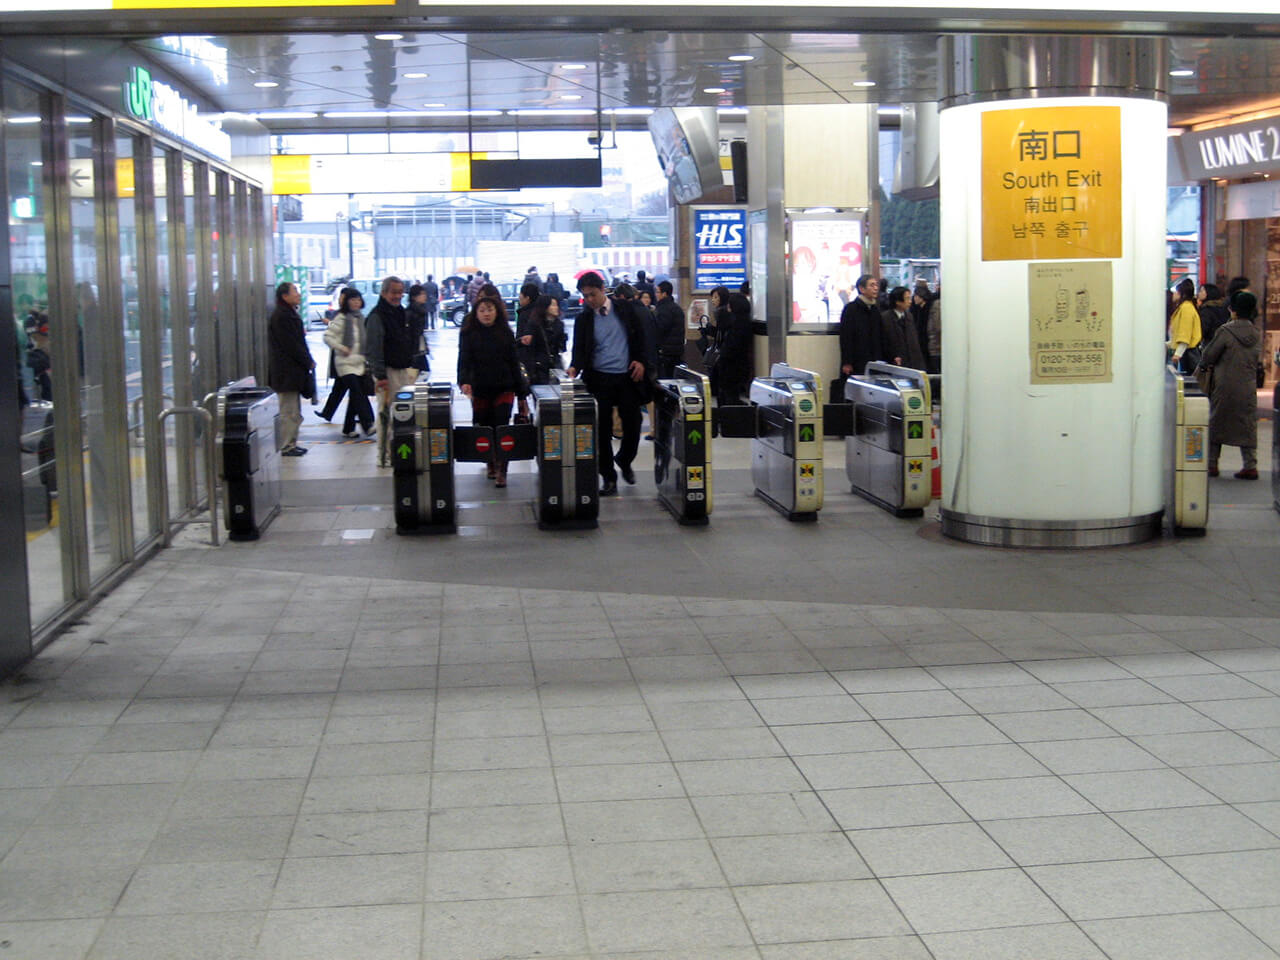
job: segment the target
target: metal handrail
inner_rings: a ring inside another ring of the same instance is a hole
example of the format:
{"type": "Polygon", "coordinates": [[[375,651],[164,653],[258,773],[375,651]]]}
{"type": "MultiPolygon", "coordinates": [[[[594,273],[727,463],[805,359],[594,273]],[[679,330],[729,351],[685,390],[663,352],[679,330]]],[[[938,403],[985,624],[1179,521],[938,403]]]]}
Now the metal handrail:
{"type": "MultiPolygon", "coordinates": [[[[203,406],[180,406],[166,408],[160,414],[158,420],[159,429],[163,432],[165,419],[175,415],[184,415],[202,418],[205,424],[206,476],[211,534],[210,541],[214,547],[219,545],[217,510],[217,493],[216,440],[213,425],[213,415],[203,406]]],[[[163,546],[171,546],[174,522],[169,517],[168,473],[167,458],[162,458],[160,462],[161,473],[160,498],[163,523],[163,546]]]]}
{"type": "MultiPolygon", "coordinates": [[[[142,440],[143,434],[144,420],[138,412],[145,398],[143,394],[139,394],[130,403],[130,418],[126,429],[135,434],[135,439],[142,440]]],[[[172,395],[161,393],[160,400],[167,400],[172,403],[176,402],[172,395]]]]}

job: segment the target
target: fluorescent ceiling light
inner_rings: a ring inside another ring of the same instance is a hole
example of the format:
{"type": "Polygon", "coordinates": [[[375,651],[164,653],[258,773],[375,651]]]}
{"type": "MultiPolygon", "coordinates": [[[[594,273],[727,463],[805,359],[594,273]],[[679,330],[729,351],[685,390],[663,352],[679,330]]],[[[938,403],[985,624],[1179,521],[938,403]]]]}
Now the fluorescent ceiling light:
{"type": "Polygon", "coordinates": [[[654,112],[654,108],[636,107],[624,107],[622,108],[610,108],[603,110],[604,115],[621,116],[651,116],[654,112]]]}
{"type": "Polygon", "coordinates": [[[38,161],[31,161],[29,165],[36,167],[42,167],[44,162],[36,160],[38,161]]]}
{"type": "Polygon", "coordinates": [[[714,87],[703,88],[703,92],[707,94],[722,94],[727,92],[727,89],[723,87],[714,87]]]}
{"type": "Polygon", "coordinates": [[[429,77],[429,74],[425,72],[408,72],[402,75],[406,79],[424,79],[429,77]]]}
{"type": "Polygon", "coordinates": [[[413,114],[416,116],[441,118],[468,117],[494,117],[503,115],[503,110],[491,109],[477,109],[475,110],[437,110],[420,112],[413,114]]]}
{"type": "Polygon", "coordinates": [[[878,115],[885,116],[894,116],[901,117],[903,112],[902,107],[898,106],[879,106],[877,110],[878,115]]]}
{"type": "Polygon", "coordinates": [[[41,118],[38,116],[19,116],[8,118],[8,123],[13,124],[32,124],[39,123],[41,118]]]}
{"type": "Polygon", "coordinates": [[[75,115],[66,117],[67,123],[82,124],[92,123],[92,118],[85,116],[73,116],[75,115]]]}
{"type": "Polygon", "coordinates": [[[582,96],[578,94],[573,94],[569,93],[560,95],[560,99],[568,101],[574,101],[581,100],[582,96]]]}
{"type": "Polygon", "coordinates": [[[265,89],[274,88],[279,86],[278,82],[272,81],[256,81],[253,85],[257,88],[261,88],[265,89]]]}
{"type": "Polygon", "coordinates": [[[561,69],[567,71],[579,71],[587,69],[587,64],[581,63],[565,63],[561,65],[561,69]]]}
{"type": "Polygon", "coordinates": [[[515,116],[595,116],[596,110],[588,108],[525,108],[505,111],[508,115],[515,116]]]}
{"type": "MultiPolygon", "coordinates": [[[[372,111],[330,111],[323,114],[324,119],[375,119],[387,118],[391,119],[433,116],[438,114],[426,111],[398,110],[374,110],[372,111]]],[[[495,115],[501,111],[494,111],[495,115]]]]}
{"type": "Polygon", "coordinates": [[[725,107],[716,109],[719,116],[744,115],[748,113],[748,109],[745,107],[725,107]]]}
{"type": "Polygon", "coordinates": [[[749,62],[755,59],[754,55],[746,54],[740,54],[736,55],[732,55],[727,59],[732,62],[749,62]]]}
{"type": "Polygon", "coordinates": [[[375,40],[394,41],[403,39],[403,35],[398,33],[381,33],[373,35],[375,40]]]}
{"type": "Polygon", "coordinates": [[[876,86],[876,82],[869,80],[861,80],[859,81],[854,81],[852,86],[868,88],[876,86]]]}
{"type": "Polygon", "coordinates": [[[424,104],[421,106],[428,108],[445,108],[447,104],[440,102],[429,102],[424,104]]]}
{"type": "Polygon", "coordinates": [[[1195,69],[1182,68],[1169,70],[1169,76],[1176,78],[1187,78],[1194,77],[1196,73],[1195,69]]]}
{"type": "Polygon", "coordinates": [[[319,115],[315,112],[309,111],[296,111],[282,110],[280,111],[269,111],[257,112],[248,114],[250,119],[259,120],[313,119],[319,115]]]}

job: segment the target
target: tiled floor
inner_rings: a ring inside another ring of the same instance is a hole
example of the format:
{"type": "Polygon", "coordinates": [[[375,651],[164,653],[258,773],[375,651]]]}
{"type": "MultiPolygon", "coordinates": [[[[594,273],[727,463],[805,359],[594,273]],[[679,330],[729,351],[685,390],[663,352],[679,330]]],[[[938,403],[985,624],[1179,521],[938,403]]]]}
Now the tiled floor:
{"type": "Polygon", "coordinates": [[[941,540],[932,521],[897,521],[834,488],[818,525],[792,526],[748,495],[742,445],[720,447],[716,509],[708,529],[680,530],[653,503],[647,479],[604,504],[600,531],[544,535],[532,528],[527,471],[496,492],[466,468],[459,536],[396,539],[368,446],[324,444],[335,428],[306,426],[313,453],[290,464],[289,505],[259,543],[207,548],[193,529],[0,690],[0,949],[3,960],[302,960],[495,960],[499,958],[729,960],[1250,960],[1280,956],[1280,595],[1275,588],[1280,525],[1261,486],[1216,480],[1213,528],[1205,539],[1081,553],[989,551],[941,540]]]}

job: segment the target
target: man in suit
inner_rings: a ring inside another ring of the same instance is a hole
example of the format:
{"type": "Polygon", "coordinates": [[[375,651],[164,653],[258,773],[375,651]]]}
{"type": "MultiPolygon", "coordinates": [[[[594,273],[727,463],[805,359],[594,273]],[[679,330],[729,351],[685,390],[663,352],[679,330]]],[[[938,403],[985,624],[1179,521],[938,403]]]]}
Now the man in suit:
{"type": "Polygon", "coordinates": [[[880,281],[870,275],[861,275],[856,282],[856,296],[844,308],[839,319],[839,335],[841,358],[841,372],[844,377],[863,374],[867,362],[883,359],[881,314],[877,302],[880,281]]]}
{"type": "Polygon", "coordinates": [[[926,361],[918,339],[915,322],[909,311],[912,293],[903,285],[892,289],[888,296],[890,308],[883,312],[882,339],[884,354],[883,359],[894,364],[918,370],[926,370],[926,361]]]}
{"type": "Polygon", "coordinates": [[[643,326],[633,303],[605,295],[603,278],[595,272],[588,272],[580,278],[577,285],[583,300],[583,311],[575,321],[571,364],[566,371],[571,378],[581,373],[586,388],[596,398],[598,419],[597,434],[598,469],[602,479],[601,495],[617,494],[617,472],[629,484],[636,484],[632,463],[638,450],[643,406],[650,398],[650,361],[643,326]],[[617,408],[623,430],[621,446],[615,458],[612,446],[613,410],[617,408]]]}

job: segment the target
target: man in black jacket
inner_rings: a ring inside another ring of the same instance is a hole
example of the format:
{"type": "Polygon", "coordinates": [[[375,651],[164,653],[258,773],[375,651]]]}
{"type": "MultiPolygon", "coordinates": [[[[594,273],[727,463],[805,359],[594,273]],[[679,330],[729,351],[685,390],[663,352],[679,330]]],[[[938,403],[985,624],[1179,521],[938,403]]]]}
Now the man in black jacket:
{"type": "Polygon", "coordinates": [[[605,296],[603,279],[594,271],[579,278],[578,287],[583,299],[583,311],[575,322],[571,364],[566,371],[571,378],[580,373],[588,390],[596,398],[598,415],[596,440],[599,472],[603,480],[601,495],[617,494],[617,471],[629,485],[636,482],[632,463],[639,447],[642,405],[650,399],[649,372],[646,366],[647,348],[642,324],[631,302],[605,296]],[[615,459],[612,446],[613,411],[616,406],[623,429],[621,446],[615,459]]]}
{"type": "Polygon", "coordinates": [[[890,307],[882,314],[882,342],[885,361],[901,366],[924,371],[927,365],[923,351],[920,346],[914,321],[909,311],[912,293],[904,286],[897,286],[890,291],[888,297],[890,307]]]}
{"type": "Polygon", "coordinates": [[[680,363],[684,355],[686,338],[685,329],[685,315],[683,310],[673,297],[673,286],[669,280],[664,280],[657,283],[655,312],[657,333],[658,378],[669,378],[673,375],[675,366],[680,363]]]}
{"type": "Polygon", "coordinates": [[[416,382],[421,371],[414,362],[424,351],[422,326],[411,317],[403,305],[404,283],[398,277],[390,276],[382,282],[379,301],[366,318],[366,354],[374,379],[379,402],[379,466],[389,466],[390,426],[390,403],[395,394],[416,382]]]}
{"type": "Polygon", "coordinates": [[[301,302],[301,295],[295,283],[283,282],[276,287],[276,307],[268,322],[268,385],[278,394],[280,415],[283,424],[281,452],[284,456],[303,456],[308,450],[297,445],[298,430],[302,422],[300,400],[302,396],[311,396],[314,390],[313,374],[315,363],[307,345],[302,321],[297,309],[301,302]]]}
{"type": "Polygon", "coordinates": [[[877,303],[880,282],[871,275],[861,275],[856,282],[856,297],[845,306],[840,316],[839,333],[842,375],[846,377],[863,373],[868,362],[882,359],[883,353],[881,338],[881,315],[877,303]]]}

